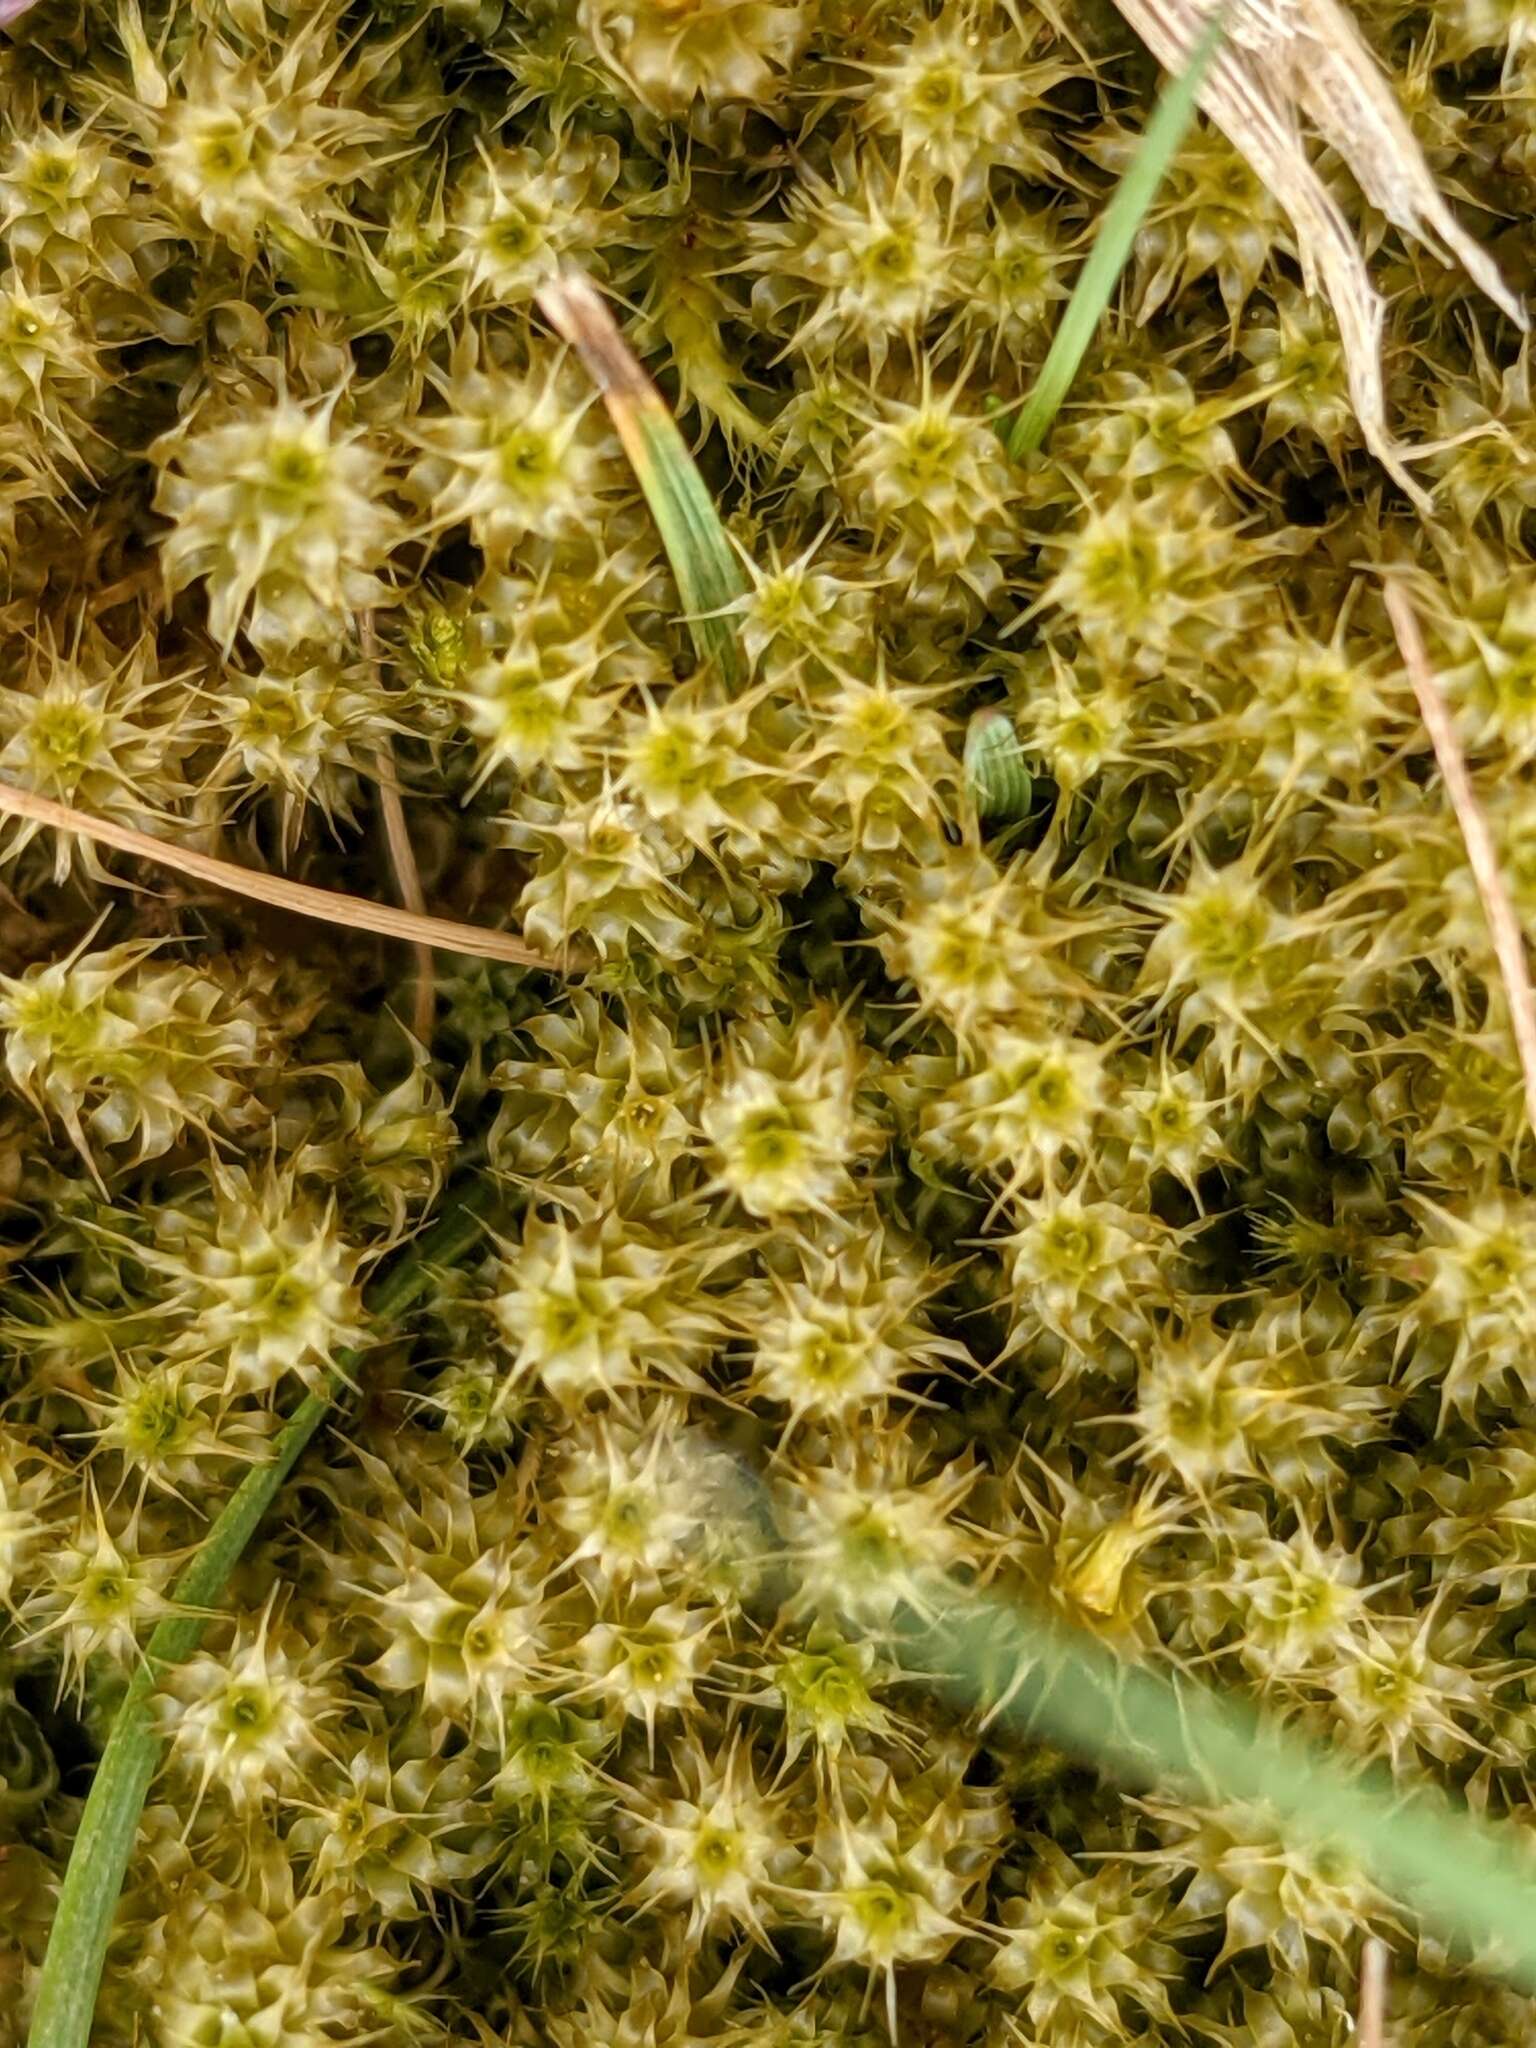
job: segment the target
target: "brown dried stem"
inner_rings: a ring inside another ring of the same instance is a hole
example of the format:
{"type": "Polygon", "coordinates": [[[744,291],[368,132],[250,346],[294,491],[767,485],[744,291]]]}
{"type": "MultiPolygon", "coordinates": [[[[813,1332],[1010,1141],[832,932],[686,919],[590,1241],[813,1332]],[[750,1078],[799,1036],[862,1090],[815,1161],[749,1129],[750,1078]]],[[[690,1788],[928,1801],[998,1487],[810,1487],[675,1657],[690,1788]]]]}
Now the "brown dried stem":
{"type": "Polygon", "coordinates": [[[1474,790],[1456,727],[1427,654],[1420,625],[1409,594],[1401,584],[1387,580],[1384,591],[1385,603],[1466,849],[1468,860],[1489,928],[1522,1071],[1528,1123],[1536,1134],[1536,1007],[1522,932],[1500,867],[1490,825],[1474,790]]]}
{"type": "Polygon", "coordinates": [[[1390,1954],[1386,1945],[1379,1937],[1367,1936],[1362,1943],[1359,1973],[1356,2037],[1357,2048],[1385,2048],[1386,2010],[1390,1954]]]}
{"type": "MultiPolygon", "coordinates": [[[[386,735],[375,750],[375,776],[379,790],[382,821],[397,893],[404,908],[418,915],[426,915],[425,897],[400,791],[392,745],[386,735]]],[[[429,1046],[435,1014],[435,981],[431,949],[422,943],[414,947],[416,970],[412,1014],[412,1033],[423,1047],[429,1046]]],[[[360,642],[365,655],[377,664],[380,648],[371,613],[364,613],[359,621],[360,642]]]]}
{"type": "MultiPolygon", "coordinates": [[[[425,900],[396,775],[392,750],[386,744],[377,749],[375,769],[385,834],[397,891],[407,911],[425,916],[425,900]]],[[[412,1011],[412,1033],[423,1046],[429,1045],[435,1013],[435,979],[431,948],[423,943],[415,944],[416,972],[412,1011]]]]}
{"type": "Polygon", "coordinates": [[[1199,105],[1248,162],[1291,219],[1307,291],[1326,295],[1339,328],[1355,412],[1365,444],[1422,509],[1430,502],[1403,466],[1414,451],[1397,442],[1388,424],[1381,365],[1384,307],[1353,229],[1313,162],[1298,119],[1303,111],[1343,158],[1367,195],[1404,232],[1460,265],[1512,320],[1524,328],[1526,312],[1485,251],[1463,230],[1437,185],[1387,80],[1364,44],[1351,16],[1331,0],[1115,0],[1120,12],[1168,70],[1184,70],[1213,13],[1220,11],[1226,35],[1199,88],[1199,105]]]}
{"type": "Polygon", "coordinates": [[[514,965],[561,971],[561,964],[545,957],[512,934],[444,919],[248,870],[223,860],[164,842],[140,831],[89,815],[39,794],[0,781],[0,812],[98,843],[199,880],[206,884],[301,916],[410,943],[514,965]]]}

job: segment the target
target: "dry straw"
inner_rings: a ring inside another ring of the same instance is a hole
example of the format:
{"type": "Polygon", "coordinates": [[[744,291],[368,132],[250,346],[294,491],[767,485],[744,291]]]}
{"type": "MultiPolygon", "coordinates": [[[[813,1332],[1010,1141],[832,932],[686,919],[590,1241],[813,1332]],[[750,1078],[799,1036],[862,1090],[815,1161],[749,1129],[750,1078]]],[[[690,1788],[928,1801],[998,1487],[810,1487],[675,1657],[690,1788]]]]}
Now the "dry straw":
{"type": "Polygon", "coordinates": [[[39,794],[0,781],[0,812],[109,847],[221,889],[301,916],[423,946],[509,964],[560,971],[560,964],[542,955],[512,934],[428,915],[262,873],[152,837],[133,828],[95,817],[39,794]]]}
{"type": "Polygon", "coordinates": [[[1490,932],[1523,1075],[1528,1123],[1536,1134],[1536,1010],[1523,935],[1499,862],[1491,828],[1475,793],[1455,723],[1428,656],[1416,612],[1405,587],[1389,580],[1384,591],[1385,603],[1463,841],[1490,932]]]}
{"type": "MultiPolygon", "coordinates": [[[[374,766],[386,843],[398,894],[403,907],[413,914],[426,915],[426,904],[402,798],[392,744],[387,736],[375,750],[374,766]]],[[[414,947],[416,967],[412,1017],[413,1033],[422,1044],[429,1043],[435,1011],[435,982],[432,948],[419,943],[414,947]]],[[[360,625],[360,640],[365,655],[376,664],[381,653],[371,614],[365,614],[360,625]]]]}
{"type": "Polygon", "coordinates": [[[1350,223],[1314,166],[1299,118],[1303,112],[1348,166],[1367,197],[1400,229],[1461,267],[1523,329],[1526,313],[1485,251],[1462,228],[1437,186],[1390,86],[1348,14],[1332,0],[1154,0],[1116,0],[1121,13],[1168,69],[1183,71],[1219,12],[1226,34],[1197,89],[1198,105],[1243,155],[1290,217],[1308,290],[1322,290],[1331,304],[1344,348],[1353,405],[1366,446],[1422,508],[1429,502],[1403,466],[1413,452],[1394,438],[1387,420],[1381,362],[1384,308],[1350,223]]]}

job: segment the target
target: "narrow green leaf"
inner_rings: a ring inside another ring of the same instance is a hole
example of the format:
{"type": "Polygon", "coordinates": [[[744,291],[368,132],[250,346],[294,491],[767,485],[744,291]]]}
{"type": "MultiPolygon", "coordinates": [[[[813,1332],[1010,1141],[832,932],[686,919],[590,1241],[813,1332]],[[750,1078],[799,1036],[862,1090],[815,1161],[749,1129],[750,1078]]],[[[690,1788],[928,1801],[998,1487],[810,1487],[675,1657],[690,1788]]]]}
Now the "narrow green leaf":
{"type": "Polygon", "coordinates": [[[747,680],[747,668],[732,617],[721,615],[749,586],[709,492],[662,397],[627,346],[603,300],[584,278],[573,273],[540,290],[539,304],[562,338],[574,347],[602,395],[660,531],[700,659],[715,666],[726,683],[735,688],[747,680]]]}
{"type": "MultiPolygon", "coordinates": [[[[153,1696],[160,1673],[193,1653],[243,1551],[340,1389],[363,1360],[363,1352],[347,1353],[326,1389],[303,1400],[280,1431],[269,1460],[251,1470],[232,1495],[173,1589],[173,1598],[188,1610],[159,1623],[118,1708],[89,1793],[63,1882],[41,1974],[28,2048],[88,2048],[95,2003],[115,1911],[147,1791],[157,1766],[161,1746],[153,1715],[153,1696]]],[[[374,1292],[368,1306],[385,1325],[399,1318],[430,1284],[433,1271],[460,1258],[483,1230],[484,1183],[450,1196],[437,1226],[398,1260],[374,1292]]]]}
{"type": "Polygon", "coordinates": [[[1048,1740],[1127,1782],[1202,1801],[1256,1802],[1269,1810],[1286,1838],[1343,1856],[1379,1889],[1445,1938],[1466,1944],[1477,1964],[1536,1992],[1536,1853],[1522,1851],[1511,1831],[1491,1825],[1434,1788],[1402,1789],[1382,1769],[1350,1764],[1257,1713],[1248,1702],[1124,1661],[1096,1638],[1040,1610],[938,1579],[913,1581],[903,1643],[906,1668],[922,1668],[966,1709],[982,1708],[1018,1737],[1048,1740]]]}
{"type": "MultiPolygon", "coordinates": [[[[908,1677],[925,1679],[953,1708],[1018,1741],[1049,1741],[1133,1789],[1153,1788],[1192,1803],[1252,1805],[1267,1813],[1285,1844],[1328,1856],[1366,1879],[1386,1905],[1466,1950],[1469,1965],[1536,1993],[1536,1842],[1516,1823],[1489,1822],[1432,1782],[1399,1785],[1384,1766],[1353,1759],[1282,1724],[1240,1696],[1122,1657],[1099,1638],[1022,1593],[977,1588],[939,1570],[893,1568],[882,1570],[879,1640],[908,1677]]],[[[772,1481],[748,1479],[757,1525],[766,1531],[795,1512],[792,1503],[772,1481]]]]}
{"type": "Polygon", "coordinates": [[[1039,376],[1014,421],[1006,445],[1015,460],[1040,447],[1067,394],[1104,315],[1152,201],[1193,119],[1199,87],[1223,33],[1223,11],[1218,7],[1204,26],[1184,72],[1164,89],[1134,159],[1117,186],[1100,221],[1090,253],[1081,270],[1039,376]]]}

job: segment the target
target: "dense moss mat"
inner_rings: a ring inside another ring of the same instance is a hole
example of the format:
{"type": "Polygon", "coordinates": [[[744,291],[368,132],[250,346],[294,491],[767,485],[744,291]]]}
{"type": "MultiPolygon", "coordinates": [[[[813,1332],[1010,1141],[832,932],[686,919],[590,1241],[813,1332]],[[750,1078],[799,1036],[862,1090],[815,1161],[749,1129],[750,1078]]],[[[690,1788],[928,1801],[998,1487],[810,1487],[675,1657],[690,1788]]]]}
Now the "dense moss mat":
{"type": "MultiPolygon", "coordinates": [[[[429,1045],[410,1036],[418,965],[406,949],[258,910],[14,820],[1,833],[0,2044],[22,2042],[59,1877],[110,1716],[192,1546],[288,1413],[360,1347],[357,1380],[235,1575],[234,1607],[161,1691],[165,1755],[131,1865],[93,2037],[104,2048],[410,2041],[562,2048],[873,2048],[1081,2048],[1173,2032],[1276,2048],[1346,2041],[1364,1935],[1388,1940],[1401,2048],[1525,2040],[1536,2008],[1417,1930],[1333,1842],[1286,1843],[1265,1811],[1129,1795],[918,1682],[891,1574],[930,1566],[1041,1600],[1128,1656],[1228,1687],[1329,1746],[1524,1824],[1534,1689],[1527,1593],[1536,1558],[1536,1181],[1511,1038],[1477,898],[1378,592],[1383,569],[1413,589],[1523,916],[1536,915],[1536,434],[1522,340],[1453,270],[1405,247],[1324,159],[1389,295],[1387,397],[1436,505],[1425,519],[1361,449],[1330,316],[1304,293],[1283,217],[1217,133],[1192,133],[1140,240],[1119,308],[1041,454],[1010,462],[996,420],[1034,383],[1092,230],[1151,106],[1157,72],[1107,7],[687,5],[72,8],[44,0],[4,48],[0,161],[0,778],[247,866],[389,898],[379,779],[397,773],[429,907],[522,932],[570,974],[438,961],[429,1045]],[[700,667],[654,525],[600,401],[533,305],[566,262],[603,285],[687,434],[742,553],[741,682],[700,667]],[[453,1162],[484,1156],[495,1227],[404,1326],[370,1324],[364,1283],[422,1222],[453,1162]],[[962,758],[974,713],[1012,723],[1011,802],[978,817],[962,758]]],[[[1359,8],[1442,182],[1518,288],[1530,285],[1536,18],[1523,0],[1359,8]]]]}

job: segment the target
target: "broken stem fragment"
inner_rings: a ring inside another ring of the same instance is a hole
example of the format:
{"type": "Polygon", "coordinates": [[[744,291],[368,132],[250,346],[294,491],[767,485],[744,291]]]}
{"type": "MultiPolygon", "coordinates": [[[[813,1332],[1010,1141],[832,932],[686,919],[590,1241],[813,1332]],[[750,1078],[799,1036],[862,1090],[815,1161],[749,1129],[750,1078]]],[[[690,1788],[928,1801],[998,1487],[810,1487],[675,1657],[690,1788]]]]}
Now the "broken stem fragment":
{"type": "Polygon", "coordinates": [[[1521,929],[1499,862],[1491,828],[1471,782],[1458,733],[1427,654],[1419,622],[1409,594],[1403,586],[1388,579],[1384,589],[1385,604],[1466,849],[1469,864],[1489,928],[1523,1076],[1528,1124],[1536,1135],[1536,1007],[1521,929]]]}

